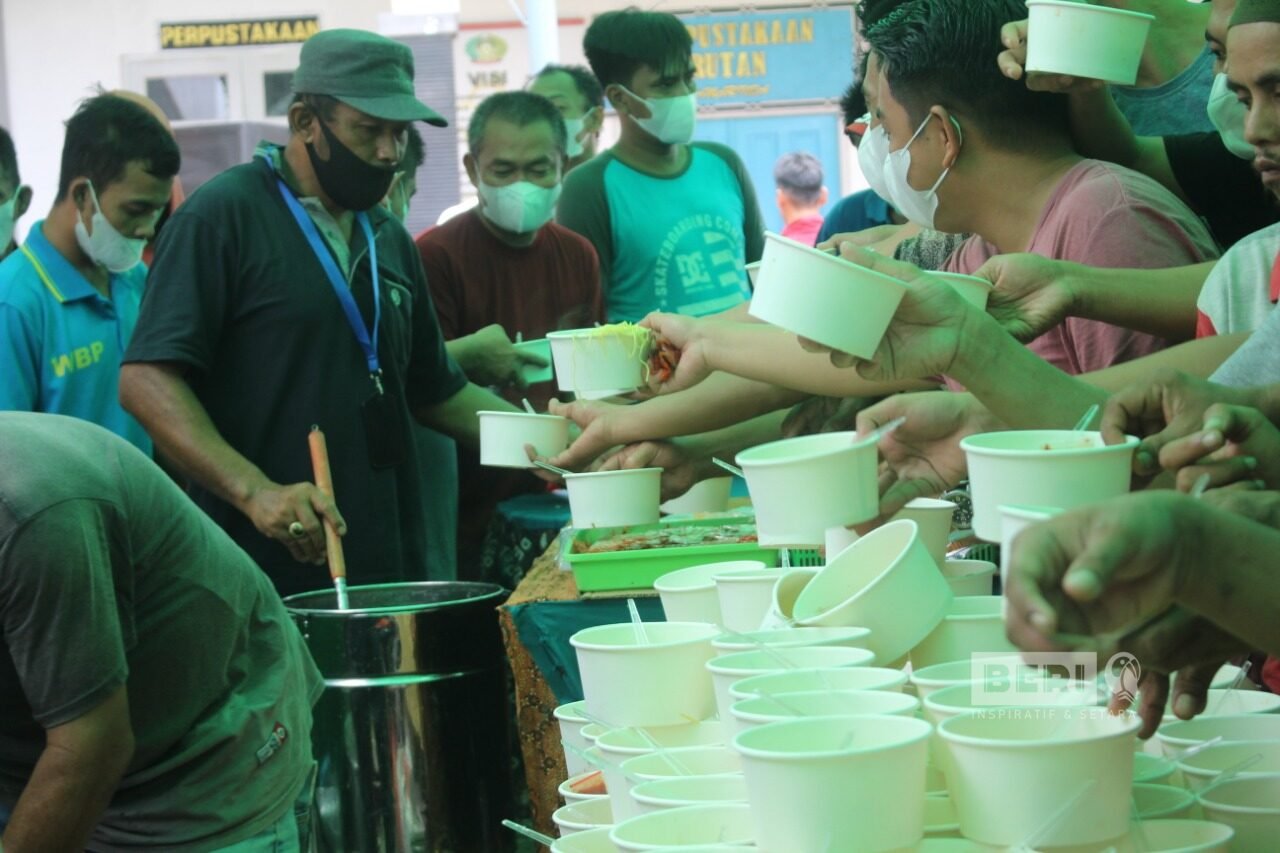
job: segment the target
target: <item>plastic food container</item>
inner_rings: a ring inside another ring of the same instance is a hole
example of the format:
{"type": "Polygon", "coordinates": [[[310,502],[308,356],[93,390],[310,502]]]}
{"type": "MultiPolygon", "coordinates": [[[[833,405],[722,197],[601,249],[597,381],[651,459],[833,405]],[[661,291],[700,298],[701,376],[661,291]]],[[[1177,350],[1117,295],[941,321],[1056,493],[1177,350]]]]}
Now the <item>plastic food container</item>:
{"type": "Polygon", "coordinates": [[[906,290],[906,285],[898,280],[773,233],[766,232],[764,253],[749,310],[752,316],[829,347],[866,359],[873,356],[906,290]]]}

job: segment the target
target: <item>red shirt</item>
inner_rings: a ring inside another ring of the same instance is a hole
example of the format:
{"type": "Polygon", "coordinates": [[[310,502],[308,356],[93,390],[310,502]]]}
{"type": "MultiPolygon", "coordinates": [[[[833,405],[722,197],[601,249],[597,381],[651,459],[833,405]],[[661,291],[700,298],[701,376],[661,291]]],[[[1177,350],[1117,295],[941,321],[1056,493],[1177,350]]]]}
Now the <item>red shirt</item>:
{"type": "Polygon", "coordinates": [[[820,214],[815,214],[797,219],[786,225],[782,232],[782,236],[795,240],[808,246],[814,246],[816,242],[824,220],[820,214]]]}
{"type": "MultiPolygon", "coordinates": [[[[419,235],[416,241],[444,339],[451,340],[466,336],[494,323],[501,325],[512,340],[520,333],[526,342],[543,338],[550,331],[591,326],[605,319],[598,260],[593,246],[584,237],[552,222],[542,227],[529,247],[513,247],[499,240],[486,226],[477,207],[419,235]]],[[[477,452],[459,447],[459,579],[478,579],[473,574],[484,533],[496,503],[518,494],[543,491],[544,482],[521,470],[480,467],[477,452]]],[[[524,395],[542,412],[556,388],[554,382],[536,384],[523,391],[508,389],[503,395],[517,406],[524,395]]]]}

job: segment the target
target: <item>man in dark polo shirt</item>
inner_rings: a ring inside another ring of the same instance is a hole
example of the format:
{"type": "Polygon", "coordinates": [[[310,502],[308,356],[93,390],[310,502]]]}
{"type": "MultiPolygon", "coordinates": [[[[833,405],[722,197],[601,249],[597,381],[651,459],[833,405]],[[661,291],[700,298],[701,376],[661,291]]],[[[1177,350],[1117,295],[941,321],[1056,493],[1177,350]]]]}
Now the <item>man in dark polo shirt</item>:
{"type": "Polygon", "coordinates": [[[323,690],[322,678],[276,593],[247,555],[183,495],[175,483],[139,450],[95,424],[51,413],[0,412],[0,842],[11,851],[165,851],[169,853],[273,851],[288,853],[309,849],[300,834],[312,799],[311,706],[323,690]]]}
{"type": "Polygon", "coordinates": [[[283,595],[327,585],[325,561],[323,518],[343,532],[351,585],[426,579],[425,494],[416,447],[409,437],[410,416],[469,445],[478,443],[477,410],[515,408],[469,382],[446,352],[412,240],[402,226],[380,206],[403,156],[408,122],[418,120],[442,127],[445,120],[414,97],[412,55],[407,47],[370,32],[328,29],[303,44],[289,115],[291,138],[285,147],[262,145],[251,163],[233,167],[200,188],[173,216],[162,235],[121,380],[122,402],[149,430],[158,448],[190,481],[191,494],[270,575],[283,595]],[[314,423],[326,431],[339,509],[314,486],[306,436],[314,423]]]}
{"type": "MultiPolygon", "coordinates": [[[[549,99],[527,91],[497,93],[483,101],[472,114],[464,166],[479,195],[478,206],[419,236],[416,241],[448,350],[473,382],[503,387],[513,404],[525,396],[543,412],[554,390],[550,382],[521,387],[522,354],[512,344],[518,334],[528,341],[544,338],[549,331],[590,326],[604,319],[599,267],[594,249],[585,238],[550,221],[555,209],[566,157],[567,131],[559,110],[549,99]]],[[[545,483],[524,471],[480,467],[475,450],[460,446],[458,453],[460,496],[458,551],[458,576],[476,581],[484,532],[497,503],[514,495],[544,490],[545,483]]]]}

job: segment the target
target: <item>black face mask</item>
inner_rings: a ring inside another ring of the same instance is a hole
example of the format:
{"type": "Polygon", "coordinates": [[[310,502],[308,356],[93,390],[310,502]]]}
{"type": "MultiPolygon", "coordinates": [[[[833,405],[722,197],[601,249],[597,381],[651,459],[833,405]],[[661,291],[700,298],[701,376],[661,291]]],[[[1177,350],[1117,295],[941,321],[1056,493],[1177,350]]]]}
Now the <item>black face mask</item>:
{"type": "Polygon", "coordinates": [[[328,161],[320,159],[311,143],[305,145],[313,169],[325,193],[335,202],[346,209],[354,211],[365,211],[378,204],[388,191],[395,175],[395,170],[372,165],[363,160],[340,141],[323,120],[316,118],[317,122],[328,143],[329,157],[328,161]]]}

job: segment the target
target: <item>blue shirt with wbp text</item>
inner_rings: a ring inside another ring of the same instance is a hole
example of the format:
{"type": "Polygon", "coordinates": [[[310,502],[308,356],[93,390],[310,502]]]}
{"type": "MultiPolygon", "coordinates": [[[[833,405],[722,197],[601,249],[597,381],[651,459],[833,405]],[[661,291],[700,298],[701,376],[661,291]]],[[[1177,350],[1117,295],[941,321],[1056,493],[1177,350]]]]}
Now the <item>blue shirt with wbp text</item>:
{"type": "Polygon", "coordinates": [[[153,444],[145,430],[118,402],[118,380],[122,357],[136,323],[147,272],[145,264],[109,277],[110,300],[103,296],[43,235],[43,220],[33,227],[22,247],[0,263],[0,364],[6,365],[0,377],[0,409],[62,414],[90,421],[114,432],[150,456],[153,444]]]}

